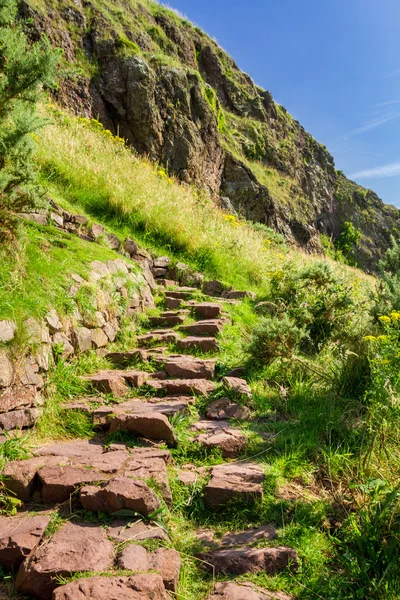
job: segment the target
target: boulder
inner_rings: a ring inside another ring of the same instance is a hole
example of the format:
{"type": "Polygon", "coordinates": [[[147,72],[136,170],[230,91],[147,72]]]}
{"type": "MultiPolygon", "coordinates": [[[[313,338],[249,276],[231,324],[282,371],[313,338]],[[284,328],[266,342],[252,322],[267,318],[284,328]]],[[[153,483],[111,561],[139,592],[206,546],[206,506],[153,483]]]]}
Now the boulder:
{"type": "Polygon", "coordinates": [[[170,264],[170,258],[166,256],[162,256],[164,257],[159,257],[155,259],[154,258],[153,265],[156,268],[162,268],[166,269],[170,264]]]}
{"type": "Polygon", "coordinates": [[[274,592],[266,590],[262,588],[258,588],[254,584],[242,582],[238,584],[234,582],[223,582],[219,583],[216,583],[208,600],[292,600],[292,597],[282,592],[274,592]]]}
{"type": "Polygon", "coordinates": [[[178,584],[181,565],[180,555],[176,550],[165,548],[158,549],[153,552],[147,552],[145,548],[135,545],[128,545],[122,552],[118,559],[118,566],[122,569],[134,571],[156,571],[162,578],[166,589],[173,592],[177,591],[178,584]]]}
{"type": "Polygon", "coordinates": [[[51,333],[53,334],[57,332],[62,330],[62,324],[57,313],[53,308],[46,316],[45,319],[51,333]]]}
{"type": "Polygon", "coordinates": [[[14,371],[13,364],[9,355],[9,354],[5,348],[0,348],[0,388],[2,387],[7,388],[12,384],[14,376],[14,371]]]}
{"type": "Polygon", "coordinates": [[[168,444],[175,445],[175,438],[173,430],[167,418],[160,413],[155,412],[153,413],[121,414],[116,416],[111,422],[110,429],[111,433],[121,430],[127,431],[137,436],[159,441],[166,441],[168,444]]]}
{"type": "Polygon", "coordinates": [[[53,457],[45,456],[47,457],[36,457],[21,461],[12,461],[7,463],[3,470],[4,481],[6,489],[12,492],[14,496],[23,502],[28,502],[33,494],[35,482],[35,477],[38,470],[48,464],[56,464],[58,460],[53,457]]]}
{"type": "Polygon", "coordinates": [[[41,515],[27,516],[8,517],[0,517],[0,563],[6,569],[17,568],[29,554],[33,550],[37,547],[41,540],[44,532],[50,521],[50,516],[46,515],[41,515]]]}
{"type": "Polygon", "coordinates": [[[213,337],[196,337],[190,336],[183,339],[179,339],[175,342],[178,349],[183,351],[188,350],[198,350],[204,352],[212,352],[218,350],[218,345],[216,339],[213,337]]]}
{"type": "Polygon", "coordinates": [[[221,420],[231,419],[246,420],[250,418],[250,409],[247,407],[236,403],[227,398],[223,397],[212,402],[207,408],[206,415],[208,419],[221,420]]]}
{"type": "Polygon", "coordinates": [[[32,427],[35,423],[41,413],[41,408],[24,408],[22,409],[16,410],[6,413],[0,414],[0,430],[2,429],[8,431],[15,429],[22,429],[32,427]]]}
{"type": "Polygon", "coordinates": [[[199,303],[194,305],[194,312],[197,318],[206,320],[211,319],[217,319],[221,314],[221,308],[220,304],[207,302],[199,303]]]}
{"type": "Polygon", "coordinates": [[[254,292],[248,291],[239,291],[231,290],[226,293],[226,298],[231,299],[243,299],[248,298],[253,301],[257,300],[256,299],[256,295],[254,292]]]}
{"type": "MultiPolygon", "coordinates": [[[[70,342],[70,341],[66,335],[60,332],[56,332],[53,337],[53,344],[62,346],[62,355],[64,359],[65,359],[74,354],[74,348],[70,342]]],[[[90,337],[90,348],[91,346],[91,335],[90,337]]]]}
{"type": "Polygon", "coordinates": [[[120,476],[113,478],[100,487],[92,486],[87,486],[80,489],[80,502],[85,510],[96,512],[103,512],[111,514],[123,509],[131,510],[147,516],[156,510],[161,506],[160,501],[153,490],[143,481],[120,476]]]}
{"type": "Polygon", "coordinates": [[[77,488],[89,483],[101,481],[105,479],[104,475],[95,469],[89,468],[81,468],[74,466],[46,466],[39,470],[39,478],[42,485],[41,494],[42,502],[46,504],[55,504],[67,501],[77,488]]]}
{"type": "Polygon", "coordinates": [[[125,251],[131,256],[136,255],[138,251],[138,247],[135,241],[129,238],[127,238],[124,242],[123,246],[125,251]]]}
{"type": "Polygon", "coordinates": [[[182,326],[178,329],[181,331],[189,335],[196,336],[217,336],[221,331],[223,327],[223,321],[216,319],[208,320],[199,321],[193,324],[182,326]]]}
{"type": "Polygon", "coordinates": [[[27,335],[30,343],[39,344],[51,344],[51,339],[49,329],[44,322],[35,319],[31,317],[24,321],[24,328],[27,335]]]}
{"type": "Polygon", "coordinates": [[[162,579],[159,575],[151,574],[144,575],[136,575],[128,577],[104,577],[98,576],[87,578],[77,580],[56,589],[53,596],[53,600],[164,600],[169,600],[170,596],[166,591],[162,579]]]}
{"type": "Polygon", "coordinates": [[[111,323],[112,322],[108,322],[104,325],[103,330],[107,337],[110,342],[114,342],[117,336],[119,330],[119,326],[111,323]]]}
{"type": "Polygon", "coordinates": [[[233,392],[236,396],[242,397],[251,398],[252,394],[249,386],[246,381],[246,380],[234,377],[223,377],[223,385],[229,390],[233,392]]]}
{"type": "Polygon", "coordinates": [[[5,343],[9,342],[13,340],[15,336],[17,328],[16,324],[10,320],[0,320],[0,342],[5,343]]]}
{"type": "Polygon", "coordinates": [[[298,559],[296,551],[287,547],[261,548],[254,548],[240,547],[242,548],[222,549],[216,550],[209,552],[202,556],[208,564],[213,565],[215,574],[242,575],[249,573],[263,572],[270,576],[276,575],[288,568],[296,570],[298,566],[298,559]]]}
{"type": "Polygon", "coordinates": [[[156,380],[148,380],[147,384],[157,390],[165,391],[167,394],[174,395],[182,395],[193,394],[205,396],[211,393],[215,390],[215,384],[207,379],[174,379],[172,380],[166,380],[162,381],[156,380]]]}
{"type": "Polygon", "coordinates": [[[106,532],[102,527],[98,527],[91,524],[68,522],[59,529],[48,542],[34,550],[20,566],[16,580],[16,588],[19,593],[29,595],[42,600],[51,600],[53,591],[57,586],[56,577],[69,577],[75,573],[85,571],[105,571],[112,568],[114,560],[112,543],[106,539],[106,532]]]}
{"type": "Polygon", "coordinates": [[[25,387],[20,386],[13,388],[7,388],[2,392],[0,392],[0,413],[4,413],[21,407],[34,405],[37,397],[37,393],[35,387],[25,387]]]}
{"type": "Polygon", "coordinates": [[[96,240],[105,234],[105,229],[102,225],[94,223],[90,227],[88,231],[90,237],[91,237],[96,240]]]}
{"type": "Polygon", "coordinates": [[[216,280],[212,280],[210,281],[204,281],[203,283],[202,290],[203,294],[210,296],[215,296],[217,297],[222,295],[225,289],[225,286],[220,281],[216,280]]]}
{"type": "Polygon", "coordinates": [[[92,345],[92,333],[90,329],[83,327],[77,327],[73,332],[72,336],[73,340],[73,344],[76,350],[80,352],[85,352],[91,349],[92,345]]]}
{"type": "Polygon", "coordinates": [[[116,235],[110,233],[106,235],[106,242],[109,247],[114,250],[118,250],[120,246],[120,242],[116,235]]]}
{"type": "Polygon", "coordinates": [[[261,499],[263,491],[262,485],[265,476],[263,471],[257,464],[250,463],[233,464],[223,464],[212,468],[210,480],[204,490],[204,501],[207,506],[211,507],[223,505],[234,499],[242,500],[247,503],[254,503],[257,499],[261,499]]]}
{"type": "Polygon", "coordinates": [[[92,331],[91,339],[92,337],[92,342],[95,348],[101,348],[107,346],[109,340],[108,337],[104,331],[100,328],[97,328],[92,331]]]}

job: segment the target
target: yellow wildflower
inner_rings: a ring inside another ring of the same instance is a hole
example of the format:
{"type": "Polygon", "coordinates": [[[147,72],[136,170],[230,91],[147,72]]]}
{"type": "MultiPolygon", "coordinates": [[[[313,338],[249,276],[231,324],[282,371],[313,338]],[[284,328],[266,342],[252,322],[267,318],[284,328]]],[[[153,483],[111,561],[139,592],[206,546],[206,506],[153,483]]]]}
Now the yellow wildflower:
{"type": "Polygon", "coordinates": [[[391,318],[388,316],[387,316],[384,315],[379,317],[379,321],[382,323],[389,323],[391,322],[391,318]]]}
{"type": "Polygon", "coordinates": [[[376,337],[371,335],[367,335],[366,337],[365,335],[363,339],[366,341],[373,341],[377,339],[376,337]]]}
{"type": "Polygon", "coordinates": [[[400,320],[400,312],[396,311],[394,311],[390,313],[390,318],[394,321],[396,322],[400,320]]]}

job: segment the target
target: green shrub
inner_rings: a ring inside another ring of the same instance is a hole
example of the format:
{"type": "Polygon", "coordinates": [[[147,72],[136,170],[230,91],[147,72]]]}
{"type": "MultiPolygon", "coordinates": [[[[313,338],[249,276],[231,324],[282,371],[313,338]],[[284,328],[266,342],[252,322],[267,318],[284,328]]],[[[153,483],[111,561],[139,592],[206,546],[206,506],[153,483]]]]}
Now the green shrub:
{"type": "Polygon", "coordinates": [[[400,310],[400,245],[393,235],[390,240],[390,246],[387,251],[384,258],[379,263],[379,273],[380,277],[376,289],[372,295],[373,302],[372,313],[375,318],[387,314],[391,312],[400,310]]]}
{"type": "Polygon", "coordinates": [[[16,214],[33,205],[37,197],[32,186],[34,179],[34,171],[31,159],[34,142],[34,132],[45,123],[35,111],[35,105],[40,97],[43,84],[49,86],[54,84],[56,64],[59,56],[58,52],[51,51],[49,41],[44,37],[38,42],[29,47],[22,22],[17,19],[17,3],[13,0],[2,0],[0,4],[0,241],[10,240],[14,236],[16,228],[16,214]]]}
{"type": "Polygon", "coordinates": [[[353,224],[349,220],[343,224],[342,230],[336,242],[336,246],[343,254],[347,259],[353,259],[354,251],[358,246],[361,239],[361,231],[355,228],[353,224]]]}
{"type": "Polygon", "coordinates": [[[276,358],[290,358],[298,347],[301,341],[306,335],[305,329],[297,326],[295,322],[286,315],[282,317],[263,318],[254,329],[250,346],[251,355],[260,362],[269,363],[276,358]]]}

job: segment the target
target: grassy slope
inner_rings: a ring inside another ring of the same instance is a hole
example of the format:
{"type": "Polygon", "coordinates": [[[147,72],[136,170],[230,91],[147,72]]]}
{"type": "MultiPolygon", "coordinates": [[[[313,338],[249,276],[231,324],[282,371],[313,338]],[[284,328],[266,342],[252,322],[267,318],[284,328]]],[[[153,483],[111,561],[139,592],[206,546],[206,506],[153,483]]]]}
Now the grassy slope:
{"type": "MultiPolygon", "coordinates": [[[[237,504],[216,513],[205,510],[197,493],[191,508],[186,505],[188,490],[174,481],[174,504],[169,518],[175,547],[191,557],[197,549],[193,533],[198,526],[213,526],[218,533],[271,522],[278,524],[277,544],[289,544],[298,550],[303,567],[297,577],[286,574],[271,579],[261,574],[247,577],[266,588],[290,591],[299,599],[322,597],[326,599],[351,598],[344,576],[338,568],[338,547],[330,532],[333,522],[343,519],[342,509],[346,504],[342,491],[357,468],[359,437],[351,431],[360,414],[358,399],[336,392],[333,384],[335,368],[341,366],[332,345],[314,357],[310,363],[316,373],[278,360],[263,368],[255,367],[248,351],[248,341],[259,320],[250,303],[231,308],[234,324],[227,328],[221,340],[220,372],[238,364],[248,364],[248,374],[255,398],[257,420],[247,428],[251,440],[249,456],[265,451],[259,459],[267,474],[265,499],[255,510],[237,504]],[[321,485],[322,480],[328,481],[334,493],[326,493],[321,485]],[[260,433],[274,436],[267,446],[260,433]]],[[[62,113],[54,107],[48,110],[54,123],[40,133],[37,152],[41,180],[50,196],[72,211],[85,213],[94,220],[102,222],[115,234],[132,236],[157,253],[165,252],[237,287],[257,290],[261,297],[270,298],[277,280],[282,284],[301,267],[316,262],[313,257],[293,252],[271,241],[268,232],[254,230],[248,223],[233,221],[214,207],[209,199],[191,188],[178,185],[154,166],[133,156],[125,147],[97,126],[62,113]]],[[[25,225],[18,263],[4,256],[2,303],[5,316],[41,315],[51,304],[66,312],[68,273],[75,272],[85,275],[88,260],[114,258],[114,253],[98,244],[90,244],[48,228],[25,225]]],[[[76,375],[106,366],[94,354],[76,359],[70,365],[60,362],[52,374],[47,391],[49,397],[44,416],[30,442],[93,435],[88,419],[61,411],[60,402],[85,392],[76,375]]],[[[362,309],[371,280],[357,270],[331,263],[355,304],[354,313],[346,327],[359,337],[367,326],[362,309]]],[[[191,600],[203,600],[211,581],[193,559],[186,558],[179,593],[191,600]]],[[[175,457],[179,465],[189,461],[209,465],[219,457],[198,452],[184,436],[175,457]]],[[[16,448],[5,451],[5,459],[12,458],[16,448]]],[[[184,422],[176,429],[185,430],[188,424],[184,422]]]]}

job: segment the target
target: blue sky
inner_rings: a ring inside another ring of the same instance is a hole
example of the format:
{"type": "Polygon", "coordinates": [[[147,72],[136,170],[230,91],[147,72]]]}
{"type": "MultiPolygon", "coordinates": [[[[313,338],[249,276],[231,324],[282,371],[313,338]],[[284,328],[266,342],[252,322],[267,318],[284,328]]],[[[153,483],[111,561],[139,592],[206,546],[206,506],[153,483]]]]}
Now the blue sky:
{"type": "Polygon", "coordinates": [[[200,26],[226,50],[257,84],[271,91],[276,101],[280,103],[319,141],[326,145],[335,158],[336,166],[361,184],[374,190],[386,202],[400,206],[400,0],[169,0],[169,4],[200,26]]]}

